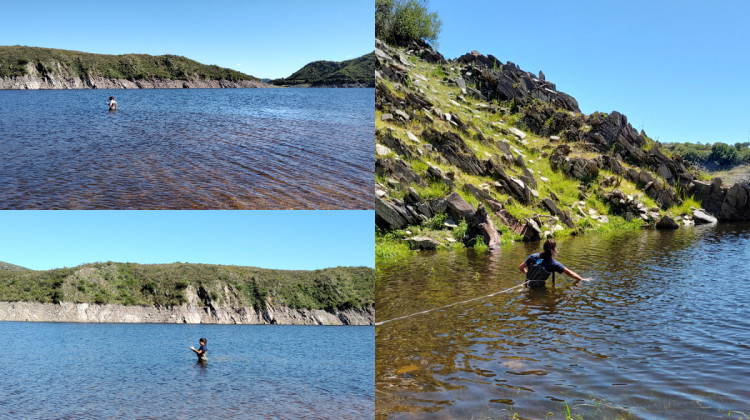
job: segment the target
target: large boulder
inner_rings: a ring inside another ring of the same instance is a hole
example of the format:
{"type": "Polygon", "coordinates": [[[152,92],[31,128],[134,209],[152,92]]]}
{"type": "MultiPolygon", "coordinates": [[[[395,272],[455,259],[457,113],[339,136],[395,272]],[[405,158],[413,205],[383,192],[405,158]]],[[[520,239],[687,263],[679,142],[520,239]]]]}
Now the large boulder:
{"type": "Polygon", "coordinates": [[[717,218],[707,213],[702,209],[697,209],[692,212],[692,217],[696,225],[707,224],[715,224],[718,222],[717,218]]]}
{"type": "Polygon", "coordinates": [[[406,241],[412,249],[427,250],[433,250],[440,246],[439,242],[431,238],[422,236],[417,236],[406,239],[406,241]]]}
{"type": "Polygon", "coordinates": [[[658,229],[678,229],[679,225],[670,217],[666,215],[665,215],[654,225],[658,229]]]}
{"type": "Polygon", "coordinates": [[[477,210],[462,198],[457,192],[454,192],[445,197],[446,209],[446,213],[455,221],[465,220],[470,221],[474,216],[477,210]]]}
{"type": "Polygon", "coordinates": [[[395,204],[382,198],[375,196],[375,216],[376,226],[382,229],[389,230],[402,229],[408,225],[407,219],[403,213],[403,210],[399,210],[395,204]]]}
{"type": "Polygon", "coordinates": [[[724,220],[750,220],[750,185],[737,183],[730,187],[727,191],[719,213],[719,219],[724,220]]]}
{"type": "Polygon", "coordinates": [[[484,206],[481,203],[469,223],[469,234],[473,236],[481,236],[485,243],[491,250],[500,246],[500,236],[484,206]]]}

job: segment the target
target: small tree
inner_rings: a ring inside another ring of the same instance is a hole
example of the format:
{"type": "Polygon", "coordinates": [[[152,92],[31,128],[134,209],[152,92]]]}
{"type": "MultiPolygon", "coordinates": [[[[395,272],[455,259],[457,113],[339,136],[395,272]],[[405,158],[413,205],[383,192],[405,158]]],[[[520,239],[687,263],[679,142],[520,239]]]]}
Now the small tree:
{"type": "Polygon", "coordinates": [[[436,46],[442,24],[436,12],[428,12],[427,7],[427,0],[376,0],[376,15],[375,22],[376,36],[391,44],[404,46],[413,41],[423,40],[436,46]]]}

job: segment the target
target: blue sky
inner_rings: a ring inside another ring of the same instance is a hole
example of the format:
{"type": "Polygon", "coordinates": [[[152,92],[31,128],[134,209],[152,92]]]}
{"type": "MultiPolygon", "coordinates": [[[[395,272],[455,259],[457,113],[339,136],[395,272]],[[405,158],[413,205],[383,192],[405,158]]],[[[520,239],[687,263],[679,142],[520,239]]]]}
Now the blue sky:
{"type": "Polygon", "coordinates": [[[543,71],[547,79],[557,84],[558,89],[574,96],[584,113],[620,111],[637,130],[644,129],[649,136],[663,142],[674,141],[709,142],[721,141],[731,143],[750,141],[750,2],[745,0],[696,1],[692,0],[573,1],[477,1],[429,0],[429,9],[437,11],[443,23],[438,50],[448,58],[455,58],[473,50],[496,56],[501,62],[510,61],[531,72],[543,71]]]}
{"type": "Polygon", "coordinates": [[[339,266],[374,266],[374,211],[256,211],[110,211],[0,211],[0,261],[38,270],[74,266],[84,263],[103,261],[147,263],[185,262],[240,265],[279,269],[315,269],[339,266]]]}
{"type": "Polygon", "coordinates": [[[311,61],[324,60],[342,61],[372,52],[374,48],[374,2],[370,0],[295,0],[279,1],[235,0],[193,1],[189,0],[67,1],[38,0],[34,1],[0,0],[0,45],[22,45],[65,49],[104,54],[142,53],[155,55],[168,54],[182,55],[200,62],[232,68],[262,78],[286,77],[311,61]]]}

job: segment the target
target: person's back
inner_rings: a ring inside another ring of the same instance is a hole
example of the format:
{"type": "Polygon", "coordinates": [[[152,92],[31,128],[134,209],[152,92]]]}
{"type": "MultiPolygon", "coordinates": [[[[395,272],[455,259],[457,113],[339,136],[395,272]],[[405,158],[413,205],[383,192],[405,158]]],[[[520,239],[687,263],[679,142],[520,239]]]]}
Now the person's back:
{"type": "Polygon", "coordinates": [[[531,288],[537,288],[544,287],[547,280],[551,274],[554,282],[554,273],[564,273],[565,267],[550,255],[536,253],[530,255],[525,262],[527,269],[526,273],[527,285],[531,288]]]}

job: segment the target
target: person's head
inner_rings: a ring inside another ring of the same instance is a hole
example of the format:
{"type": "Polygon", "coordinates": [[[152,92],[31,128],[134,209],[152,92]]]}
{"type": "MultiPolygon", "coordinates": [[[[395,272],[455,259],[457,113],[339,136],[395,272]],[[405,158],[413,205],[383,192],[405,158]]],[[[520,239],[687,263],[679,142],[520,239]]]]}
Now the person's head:
{"type": "Polygon", "coordinates": [[[199,341],[200,344],[203,345],[207,344],[207,342],[206,338],[200,338],[199,341]]]}
{"type": "Polygon", "coordinates": [[[112,96],[110,96],[109,100],[113,100],[116,99],[112,96]]]}
{"type": "Polygon", "coordinates": [[[555,240],[550,238],[545,241],[543,245],[543,251],[544,256],[548,258],[556,255],[557,251],[556,250],[556,244],[555,240]]]}

